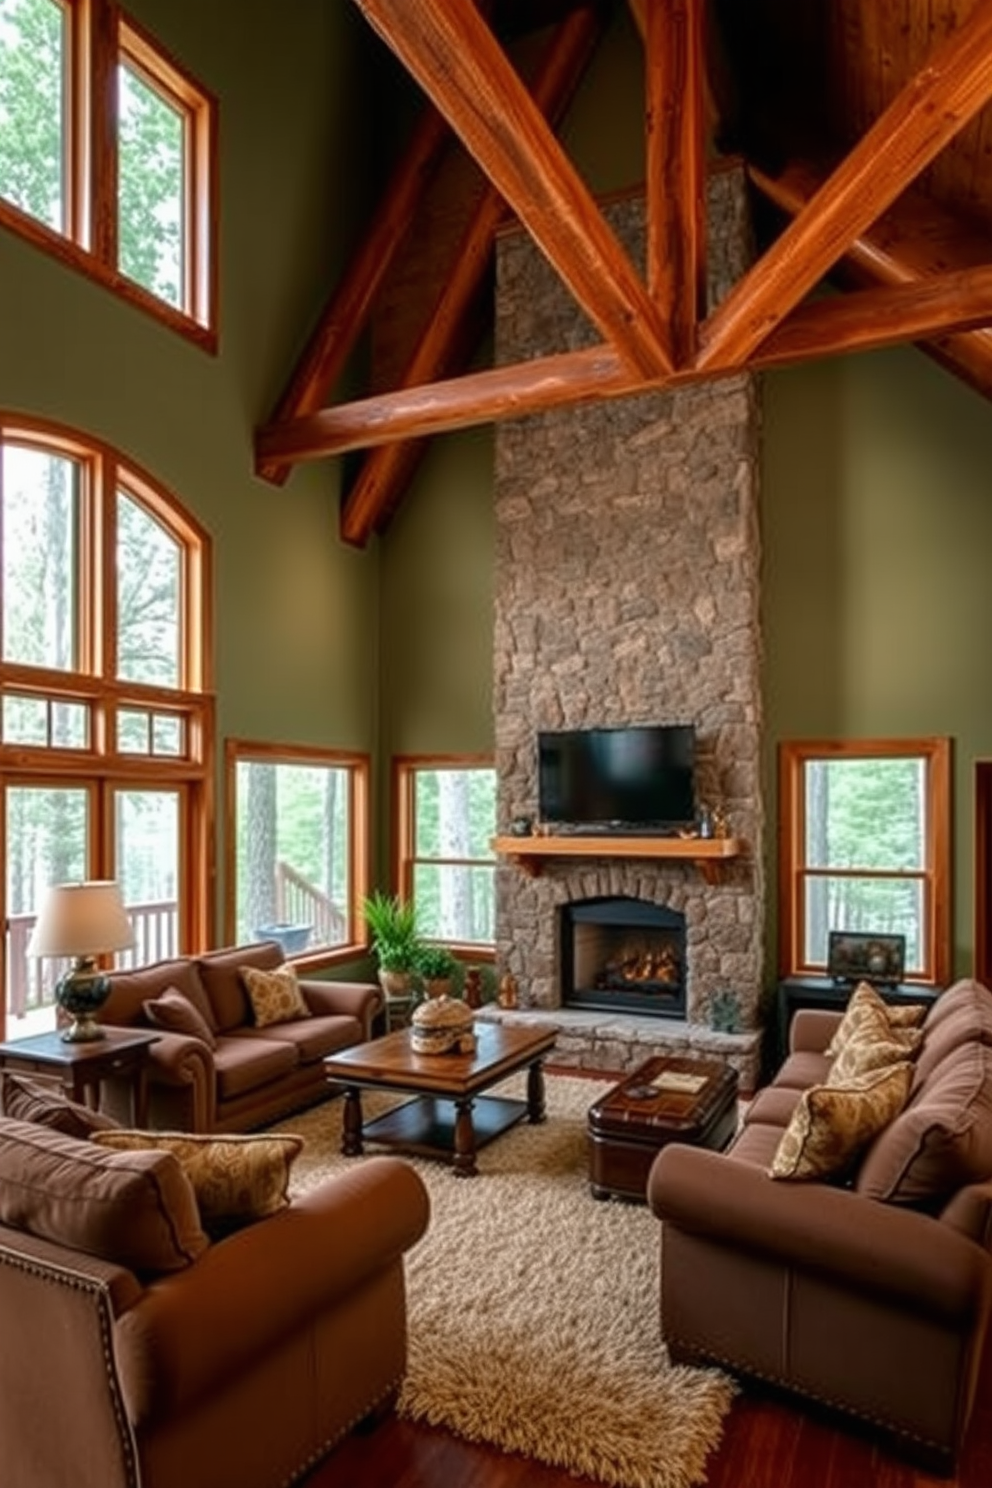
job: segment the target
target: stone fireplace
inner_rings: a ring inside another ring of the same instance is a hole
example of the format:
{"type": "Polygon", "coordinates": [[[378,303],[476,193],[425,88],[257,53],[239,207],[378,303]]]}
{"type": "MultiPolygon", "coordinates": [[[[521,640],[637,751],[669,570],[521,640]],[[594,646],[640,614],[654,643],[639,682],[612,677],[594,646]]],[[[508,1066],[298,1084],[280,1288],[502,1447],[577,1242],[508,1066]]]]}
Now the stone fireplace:
{"type": "Polygon", "coordinates": [[[680,1018],[685,1017],[685,918],[679,912],[642,900],[615,896],[565,904],[558,911],[560,941],[561,1005],[615,1012],[639,1012],[650,1016],[680,1018]]]}
{"type": "MultiPolygon", "coordinates": [[[[495,701],[498,830],[518,815],[537,816],[536,741],[538,731],[651,723],[692,723],[696,730],[698,801],[721,809],[744,850],[707,873],[694,860],[640,856],[548,856],[539,873],[527,874],[508,856],[497,865],[496,968],[515,974],[523,1009],[554,1016],[565,1032],[578,1022],[595,1039],[609,1019],[610,1041],[662,1048],[713,1047],[708,1011],[713,994],[732,989],[739,1001],[743,1044],[727,1043],[728,1057],[757,1046],[764,921],[763,820],[759,749],[761,718],[757,491],[759,404],[753,378],[741,377],[503,422],[496,430],[495,701]],[[589,906],[611,900],[661,911],[683,927],[677,1008],[664,1005],[662,990],[646,991],[652,1006],[627,1007],[620,991],[607,1007],[576,1006],[575,970],[586,954],[562,933],[589,906]]],[[[581,347],[600,339],[528,237],[517,229],[502,234],[497,257],[497,359],[514,361],[581,347]]],[[[750,237],[743,175],[735,166],[712,173],[709,185],[709,297],[714,305],[747,267],[750,237]]],[[[643,201],[627,197],[606,208],[613,229],[636,259],[643,255],[643,201]]]]}

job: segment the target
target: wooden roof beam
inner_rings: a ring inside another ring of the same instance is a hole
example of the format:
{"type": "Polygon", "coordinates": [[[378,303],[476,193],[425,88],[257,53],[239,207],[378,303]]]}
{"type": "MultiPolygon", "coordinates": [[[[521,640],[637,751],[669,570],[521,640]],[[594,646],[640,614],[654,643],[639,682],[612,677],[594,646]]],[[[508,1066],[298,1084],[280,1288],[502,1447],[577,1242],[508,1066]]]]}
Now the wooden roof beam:
{"type": "Polygon", "coordinates": [[[697,325],[706,314],[706,176],[703,80],[703,0],[641,0],[646,22],[646,126],[647,274],[649,293],[668,327],[674,365],[681,366],[695,357],[697,325]]]}
{"type": "MultiPolygon", "coordinates": [[[[837,266],[847,280],[855,284],[881,285],[920,284],[936,274],[956,268],[972,267],[987,261],[990,253],[987,237],[948,214],[929,199],[906,194],[850,246],[842,264],[837,266]]],[[[992,398],[992,325],[921,341],[918,348],[988,398],[992,398]]],[[[749,167],[749,177],[766,198],[795,218],[823,182],[827,171],[807,161],[792,161],[775,178],[756,167],[749,167]]]]}
{"type": "Polygon", "coordinates": [[[743,364],[768,334],[845,253],[851,245],[992,96],[992,0],[980,0],[975,10],[891,103],[788,228],[732,290],[702,328],[700,370],[726,369],[743,364]]]}
{"type": "Polygon", "coordinates": [[[373,27],[419,82],[555,268],[587,315],[635,373],[646,375],[666,372],[672,367],[666,328],[637,272],[483,19],[467,0],[353,0],[373,27]]]}
{"type": "MultiPolygon", "coordinates": [[[[383,195],[362,244],[349,263],[342,280],[328,300],[271,418],[277,423],[311,413],[324,404],[363,329],[375,297],[407,233],[422,190],[439,163],[442,147],[451,134],[444,120],[432,106],[426,106],[383,195]]],[[[256,472],[266,479],[282,485],[292,466],[284,461],[257,461],[256,472]]]]}
{"type": "Polygon", "coordinates": [[[862,291],[801,306],[760,345],[742,368],[704,370],[694,366],[647,380],[628,371],[613,348],[601,345],[362,399],[263,432],[264,453],[300,461],[457,429],[558,408],[676,387],[745,371],[758,371],[855,351],[862,351],[992,322],[992,265],[934,277],[924,286],[912,284],[862,291]]]}
{"type": "MultiPolygon", "coordinates": [[[[461,358],[467,323],[491,262],[495,230],[506,212],[502,198],[492,185],[486,187],[453,256],[452,268],[401,381],[402,388],[427,383],[451,371],[461,358]]],[[[375,449],[367,458],[345,497],[341,515],[341,536],[347,541],[362,545],[403,494],[423,453],[420,441],[399,441],[375,449]]],[[[596,48],[604,28],[604,16],[598,9],[587,7],[577,11],[558,27],[542,58],[531,90],[535,103],[552,122],[561,116],[596,48]]]]}

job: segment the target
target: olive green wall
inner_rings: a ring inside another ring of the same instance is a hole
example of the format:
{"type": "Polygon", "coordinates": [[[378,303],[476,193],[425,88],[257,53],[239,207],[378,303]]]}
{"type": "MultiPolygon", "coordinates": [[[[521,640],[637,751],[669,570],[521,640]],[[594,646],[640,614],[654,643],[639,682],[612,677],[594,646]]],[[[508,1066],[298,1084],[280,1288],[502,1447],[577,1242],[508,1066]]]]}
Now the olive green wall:
{"type": "Polygon", "coordinates": [[[764,392],[765,439],[763,481],[765,701],[769,802],[774,806],[774,747],[781,738],[951,736],[954,750],[954,935],[956,971],[970,972],[973,943],[973,779],[975,759],[992,755],[992,718],[987,637],[992,629],[992,590],[987,569],[992,546],[992,407],[916,350],[902,348],[810,366],[767,377],[764,392]]]}
{"type": "Polygon", "coordinates": [[[297,0],[276,12],[266,0],[133,0],[128,9],[220,102],[220,352],[213,358],[82,276],[0,229],[0,408],[54,419],[105,439],[170,489],[201,520],[214,539],[218,735],[374,751],[377,745],[378,555],[344,547],[338,537],[338,461],[299,466],[282,489],[263,483],[252,474],[252,431],[268,415],[315,315],[364,219],[366,183],[361,70],[370,38],[352,6],[297,0]]]}

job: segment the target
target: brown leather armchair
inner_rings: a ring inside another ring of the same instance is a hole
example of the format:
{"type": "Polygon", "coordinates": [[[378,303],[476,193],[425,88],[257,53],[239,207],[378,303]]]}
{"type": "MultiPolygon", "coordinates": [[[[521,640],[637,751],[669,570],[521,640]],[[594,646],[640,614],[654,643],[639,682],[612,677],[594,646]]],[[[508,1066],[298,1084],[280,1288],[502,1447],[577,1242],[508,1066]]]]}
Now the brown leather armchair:
{"type": "Polygon", "coordinates": [[[403,1253],[423,1235],[429,1215],[426,1191],[414,1169],[394,1158],[377,1156],[329,1179],[280,1212],[213,1244],[187,1267],[145,1281],[129,1269],[0,1224],[0,1308],[5,1336],[0,1354],[0,1431],[4,1481],[29,1488],[279,1488],[301,1476],[355,1424],[390,1401],[401,1381],[407,1356],[403,1253]]]}

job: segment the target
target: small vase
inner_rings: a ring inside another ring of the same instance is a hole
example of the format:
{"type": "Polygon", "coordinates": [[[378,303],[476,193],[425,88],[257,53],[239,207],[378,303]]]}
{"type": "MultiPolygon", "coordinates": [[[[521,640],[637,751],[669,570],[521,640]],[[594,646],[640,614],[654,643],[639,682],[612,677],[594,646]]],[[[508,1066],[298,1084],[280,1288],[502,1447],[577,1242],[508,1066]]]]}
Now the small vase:
{"type": "Polygon", "coordinates": [[[424,989],[427,997],[432,998],[446,997],[451,995],[454,980],[450,977],[424,979],[424,989]]]}

